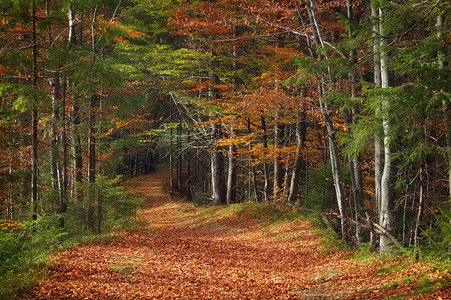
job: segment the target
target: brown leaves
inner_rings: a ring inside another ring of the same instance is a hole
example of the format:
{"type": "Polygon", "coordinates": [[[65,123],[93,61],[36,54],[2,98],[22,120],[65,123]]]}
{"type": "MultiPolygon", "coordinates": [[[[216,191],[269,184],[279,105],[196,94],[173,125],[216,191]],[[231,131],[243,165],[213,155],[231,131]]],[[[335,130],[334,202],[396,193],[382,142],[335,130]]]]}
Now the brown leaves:
{"type": "MultiPolygon", "coordinates": [[[[429,273],[432,280],[449,275],[435,271],[426,263],[404,263],[401,258],[392,260],[378,259],[362,262],[349,258],[349,252],[321,253],[320,237],[305,221],[284,222],[268,226],[266,222],[247,216],[245,211],[238,214],[239,206],[225,207],[197,208],[190,204],[170,198],[161,191],[160,183],[168,173],[159,173],[134,179],[128,185],[141,196],[148,196],[149,206],[142,213],[142,217],[148,221],[149,228],[128,232],[117,232],[114,240],[108,242],[90,242],[73,249],[69,249],[59,255],[52,267],[53,275],[46,281],[41,283],[27,298],[44,299],[302,299],[311,297],[362,299],[381,299],[397,295],[405,295],[417,289],[415,284],[422,275],[429,273]],[[399,280],[396,288],[385,287],[395,280],[399,280]],[[379,271],[384,268],[394,270],[389,273],[379,271]],[[410,281],[401,279],[413,277],[410,281]],[[404,267],[396,269],[400,265],[404,267]]],[[[446,299],[447,287],[434,289],[431,295],[422,295],[420,299],[446,299]]]]}

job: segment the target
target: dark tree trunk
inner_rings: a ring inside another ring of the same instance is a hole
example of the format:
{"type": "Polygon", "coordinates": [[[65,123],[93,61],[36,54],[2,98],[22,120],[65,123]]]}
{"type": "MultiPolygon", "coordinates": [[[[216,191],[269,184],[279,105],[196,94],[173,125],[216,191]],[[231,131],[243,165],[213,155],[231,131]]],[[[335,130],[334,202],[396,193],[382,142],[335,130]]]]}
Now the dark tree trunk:
{"type": "MultiPolygon", "coordinates": [[[[229,145],[228,158],[228,169],[227,192],[227,198],[226,200],[227,204],[231,204],[236,202],[236,195],[237,191],[236,184],[237,175],[236,168],[236,147],[233,143],[229,145]]],[[[235,132],[233,127],[231,127],[231,137],[235,136],[235,132]]]]}
{"type": "MultiPolygon", "coordinates": [[[[31,168],[32,173],[31,186],[31,203],[33,208],[33,212],[32,219],[35,220],[37,219],[38,207],[38,186],[37,188],[38,180],[38,118],[37,105],[38,107],[36,96],[32,106],[32,145],[31,168]]],[[[38,74],[37,69],[37,36],[36,27],[37,23],[35,3],[33,1],[32,9],[33,27],[32,31],[33,39],[33,85],[37,90],[37,78],[38,74]]]]}
{"type": "Polygon", "coordinates": [[[213,203],[214,205],[225,204],[226,202],[226,193],[224,171],[224,158],[222,153],[219,148],[215,145],[215,141],[220,138],[220,129],[219,124],[213,124],[213,134],[212,155],[211,163],[212,175],[212,183],[213,203]]]}
{"type": "Polygon", "coordinates": [[[283,179],[284,175],[283,170],[283,165],[281,162],[281,158],[277,152],[282,145],[283,147],[284,131],[284,124],[277,122],[275,126],[274,134],[274,150],[276,151],[274,159],[274,179],[273,196],[274,200],[278,200],[280,194],[283,188],[283,179]]]}
{"type": "MultiPolygon", "coordinates": [[[[257,179],[256,168],[254,164],[252,164],[252,154],[249,154],[249,164],[250,164],[249,168],[250,168],[249,172],[251,172],[252,178],[251,180],[251,176],[249,176],[249,180],[252,181],[252,186],[253,192],[255,196],[255,201],[259,201],[259,198],[257,184],[257,179]]],[[[251,123],[249,119],[247,121],[248,133],[250,136],[251,132],[251,123]]],[[[252,149],[253,146],[251,141],[249,144],[249,149],[252,149]]]]}
{"type": "Polygon", "coordinates": [[[96,177],[96,140],[95,133],[96,115],[96,111],[99,99],[99,95],[94,93],[91,97],[90,106],[89,121],[88,144],[88,181],[89,185],[88,189],[89,193],[88,197],[89,201],[88,209],[87,222],[88,228],[92,230],[95,234],[95,224],[94,205],[94,201],[96,186],[95,187],[96,177]]]}
{"type": "Polygon", "coordinates": [[[72,114],[72,131],[73,129],[72,138],[72,153],[73,157],[74,179],[75,183],[74,190],[75,199],[78,203],[82,201],[82,196],[80,186],[82,179],[82,152],[80,132],[80,115],[81,111],[78,99],[74,98],[73,103],[71,114],[72,114]]]}
{"type": "Polygon", "coordinates": [[[296,196],[298,191],[298,187],[300,179],[301,170],[302,170],[305,164],[303,157],[302,149],[304,148],[304,144],[306,135],[306,128],[305,119],[306,115],[304,110],[298,114],[298,120],[296,124],[296,156],[291,179],[289,192],[288,197],[288,202],[293,202],[296,200],[296,196]]]}
{"type": "MultiPolygon", "coordinates": [[[[269,177],[269,168],[268,164],[265,159],[263,164],[264,180],[264,200],[266,203],[269,199],[269,190],[270,186],[269,177]]],[[[268,148],[268,141],[267,128],[265,118],[263,115],[261,118],[261,123],[263,131],[263,134],[262,141],[264,149],[267,150],[268,148]]]]}
{"type": "Polygon", "coordinates": [[[176,154],[177,152],[176,169],[176,182],[177,190],[182,193],[182,151],[183,153],[182,146],[182,129],[180,117],[179,118],[179,123],[177,127],[177,149],[176,154]]]}
{"type": "Polygon", "coordinates": [[[66,88],[65,79],[63,76],[62,106],[61,110],[62,130],[61,141],[63,149],[62,176],[61,188],[60,195],[60,214],[62,215],[60,221],[60,227],[64,227],[65,220],[63,216],[67,210],[67,199],[66,201],[67,195],[68,178],[67,157],[67,148],[66,125],[66,108],[65,110],[66,102],[66,88]]]}

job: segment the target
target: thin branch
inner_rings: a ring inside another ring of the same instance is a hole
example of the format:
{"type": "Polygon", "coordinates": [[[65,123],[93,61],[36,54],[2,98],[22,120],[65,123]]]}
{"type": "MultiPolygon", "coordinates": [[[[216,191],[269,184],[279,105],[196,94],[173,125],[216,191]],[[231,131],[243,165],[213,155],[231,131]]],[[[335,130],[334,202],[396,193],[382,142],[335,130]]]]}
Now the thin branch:
{"type": "Polygon", "coordinates": [[[395,40],[390,43],[389,46],[391,46],[396,43],[403,37],[409,33],[425,20],[432,12],[442,1],[443,0],[438,0],[423,17],[423,18],[416,23],[406,31],[398,36],[395,40]]]}

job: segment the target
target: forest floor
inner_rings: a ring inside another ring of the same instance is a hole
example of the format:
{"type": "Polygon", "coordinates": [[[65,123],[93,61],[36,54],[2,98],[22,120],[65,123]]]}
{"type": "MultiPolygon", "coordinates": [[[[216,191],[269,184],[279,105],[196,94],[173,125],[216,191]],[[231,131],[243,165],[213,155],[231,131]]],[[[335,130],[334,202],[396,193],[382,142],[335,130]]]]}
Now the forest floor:
{"type": "Polygon", "coordinates": [[[59,252],[50,267],[51,275],[27,295],[25,299],[387,299],[451,299],[450,270],[440,270],[429,263],[402,258],[374,255],[358,259],[353,251],[324,251],[324,242],[319,231],[314,229],[310,222],[300,219],[270,223],[243,210],[243,205],[212,207],[200,207],[169,196],[162,189],[163,184],[168,178],[168,172],[161,172],[129,180],[128,188],[148,200],[140,215],[148,224],[138,230],[114,232],[110,238],[93,241],[59,252]]]}

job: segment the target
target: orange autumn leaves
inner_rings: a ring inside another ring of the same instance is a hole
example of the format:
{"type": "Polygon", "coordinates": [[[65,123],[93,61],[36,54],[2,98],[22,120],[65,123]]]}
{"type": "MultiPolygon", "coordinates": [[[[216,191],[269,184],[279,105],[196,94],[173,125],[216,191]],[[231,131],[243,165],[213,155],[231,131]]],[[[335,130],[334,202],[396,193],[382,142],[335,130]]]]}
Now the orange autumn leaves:
{"type": "MultiPolygon", "coordinates": [[[[67,298],[88,299],[304,299],[315,297],[349,299],[384,299],[388,297],[406,295],[416,290],[418,281],[427,274],[431,280],[446,280],[450,274],[436,270],[429,264],[422,262],[404,262],[400,259],[374,258],[364,262],[353,259],[350,252],[324,253],[320,235],[306,221],[298,220],[270,224],[259,216],[251,206],[238,206],[203,208],[169,197],[162,192],[161,183],[169,176],[166,171],[133,179],[129,183],[130,189],[147,198],[146,208],[140,215],[149,224],[144,228],[129,232],[118,232],[104,241],[90,242],[60,253],[51,267],[51,277],[25,297],[29,299],[67,298]],[[386,288],[394,281],[399,282],[396,288],[386,288]]],[[[449,286],[437,287],[428,294],[420,294],[417,299],[446,299],[449,286]]]]}

